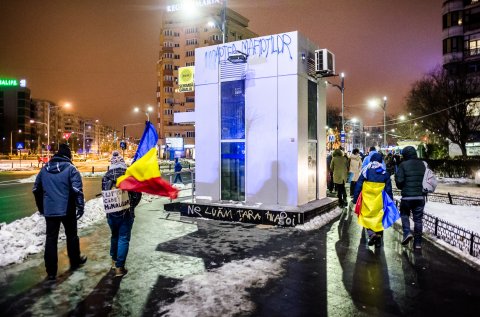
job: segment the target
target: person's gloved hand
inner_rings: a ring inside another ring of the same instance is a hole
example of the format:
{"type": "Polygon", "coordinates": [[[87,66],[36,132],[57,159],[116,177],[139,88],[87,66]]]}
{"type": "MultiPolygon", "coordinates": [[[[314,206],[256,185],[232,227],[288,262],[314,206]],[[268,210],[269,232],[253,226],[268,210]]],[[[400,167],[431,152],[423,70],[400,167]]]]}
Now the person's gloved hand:
{"type": "Polygon", "coordinates": [[[76,219],[78,220],[82,217],[84,213],[84,209],[82,208],[77,208],[76,213],[76,219]]]}

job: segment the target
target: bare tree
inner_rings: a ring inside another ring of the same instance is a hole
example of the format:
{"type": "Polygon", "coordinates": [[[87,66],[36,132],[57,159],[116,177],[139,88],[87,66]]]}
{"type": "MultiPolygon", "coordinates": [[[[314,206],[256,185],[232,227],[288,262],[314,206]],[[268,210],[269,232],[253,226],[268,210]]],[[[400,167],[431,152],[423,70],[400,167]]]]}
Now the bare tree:
{"type": "Polygon", "coordinates": [[[480,117],[478,113],[480,102],[480,81],[478,77],[466,75],[453,75],[441,68],[437,68],[425,76],[420,81],[415,82],[407,98],[407,107],[410,112],[414,113],[416,117],[423,119],[423,127],[434,132],[456,144],[461,148],[462,154],[466,158],[466,143],[469,142],[474,133],[480,129],[480,117]]]}

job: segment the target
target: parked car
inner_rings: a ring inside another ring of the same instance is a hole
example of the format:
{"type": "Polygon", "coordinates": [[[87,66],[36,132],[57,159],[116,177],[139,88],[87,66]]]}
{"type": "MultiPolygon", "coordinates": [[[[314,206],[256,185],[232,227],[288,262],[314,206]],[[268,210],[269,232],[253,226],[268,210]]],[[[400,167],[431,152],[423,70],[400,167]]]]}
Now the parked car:
{"type": "Polygon", "coordinates": [[[480,187],[480,169],[476,171],[475,176],[475,184],[479,185],[480,187]]]}

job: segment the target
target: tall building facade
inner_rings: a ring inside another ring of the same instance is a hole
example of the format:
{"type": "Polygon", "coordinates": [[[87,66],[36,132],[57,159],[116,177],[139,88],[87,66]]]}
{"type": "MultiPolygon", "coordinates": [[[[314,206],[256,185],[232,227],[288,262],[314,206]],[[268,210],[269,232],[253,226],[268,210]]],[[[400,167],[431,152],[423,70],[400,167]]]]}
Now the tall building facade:
{"type": "Polygon", "coordinates": [[[443,65],[450,73],[463,73],[474,74],[480,76],[480,0],[447,0],[443,2],[442,13],[443,65]]]}
{"type": "Polygon", "coordinates": [[[1,152],[4,154],[10,153],[14,154],[17,153],[17,143],[23,143],[23,149],[27,149],[31,147],[32,139],[31,126],[30,121],[33,115],[33,110],[30,97],[30,90],[23,80],[11,79],[6,79],[0,78],[0,124],[1,152]]]}
{"type": "Polygon", "coordinates": [[[178,68],[195,65],[195,49],[199,47],[221,44],[225,35],[225,43],[254,37],[257,35],[248,29],[249,20],[232,10],[225,8],[223,1],[217,0],[198,2],[194,13],[177,4],[168,6],[163,18],[160,35],[160,44],[159,59],[157,65],[157,105],[158,111],[157,126],[159,133],[159,138],[162,146],[161,155],[166,158],[165,150],[166,138],[173,137],[183,138],[185,146],[185,156],[190,157],[194,156],[195,136],[195,127],[193,123],[187,124],[180,124],[174,123],[174,113],[183,112],[195,112],[195,92],[178,92],[178,68]],[[225,32],[221,32],[223,23],[225,27],[225,32]]]}

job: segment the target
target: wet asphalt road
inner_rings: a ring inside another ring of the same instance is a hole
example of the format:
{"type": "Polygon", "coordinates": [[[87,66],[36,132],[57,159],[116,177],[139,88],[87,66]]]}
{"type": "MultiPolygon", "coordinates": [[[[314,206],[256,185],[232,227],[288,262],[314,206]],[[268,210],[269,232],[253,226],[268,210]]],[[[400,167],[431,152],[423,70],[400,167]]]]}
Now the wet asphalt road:
{"type": "MultiPolygon", "coordinates": [[[[153,202],[138,207],[128,261],[129,273],[122,279],[114,279],[109,268],[108,244],[109,231],[105,223],[90,229],[81,239],[82,250],[90,257],[86,266],[73,273],[67,271],[68,267],[65,249],[61,253],[59,271],[63,272],[56,283],[42,281],[45,275],[41,255],[35,255],[22,264],[0,269],[0,310],[4,316],[29,315],[60,316],[165,316],[169,313],[165,308],[183,295],[173,288],[188,276],[220,268],[233,261],[253,258],[282,259],[282,275],[271,279],[261,288],[248,288],[249,301],[253,302],[252,309],[238,315],[245,316],[477,316],[480,309],[480,273],[425,241],[422,253],[412,253],[410,248],[400,246],[401,234],[393,229],[385,231],[384,246],[379,249],[367,246],[364,233],[346,209],[337,220],[317,230],[305,231],[289,228],[258,227],[254,225],[230,223],[180,217],[174,213],[166,220],[160,204],[153,202]]],[[[212,316],[197,307],[191,307],[194,316],[212,316]]],[[[215,315],[228,316],[230,308],[226,307],[215,315]]],[[[222,294],[210,294],[214,297],[222,294]]]]}

